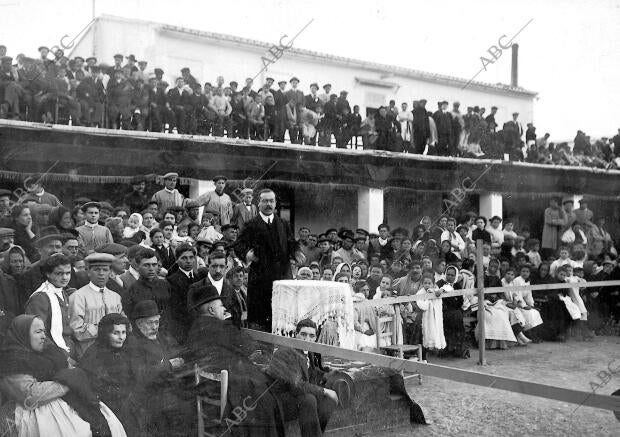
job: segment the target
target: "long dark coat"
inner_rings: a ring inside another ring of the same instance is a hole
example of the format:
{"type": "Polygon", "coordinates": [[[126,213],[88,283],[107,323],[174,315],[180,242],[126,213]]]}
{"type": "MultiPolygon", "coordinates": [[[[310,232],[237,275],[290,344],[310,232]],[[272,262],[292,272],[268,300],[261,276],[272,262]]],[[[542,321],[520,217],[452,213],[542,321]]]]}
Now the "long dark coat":
{"type": "Polygon", "coordinates": [[[237,241],[235,251],[242,259],[249,250],[253,249],[258,260],[251,263],[248,284],[248,322],[258,324],[266,329],[271,329],[271,301],[273,281],[292,278],[290,259],[299,248],[298,242],[296,241],[288,223],[274,215],[272,226],[275,226],[276,238],[270,231],[267,225],[259,215],[247,223],[237,241]]]}

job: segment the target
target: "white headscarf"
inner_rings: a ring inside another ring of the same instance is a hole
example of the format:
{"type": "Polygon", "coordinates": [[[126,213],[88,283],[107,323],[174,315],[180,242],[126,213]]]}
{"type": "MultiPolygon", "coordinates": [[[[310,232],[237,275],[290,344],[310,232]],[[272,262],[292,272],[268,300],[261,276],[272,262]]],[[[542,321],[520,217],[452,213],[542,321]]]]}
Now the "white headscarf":
{"type": "Polygon", "coordinates": [[[131,238],[139,231],[142,226],[143,220],[142,215],[137,213],[133,213],[129,216],[129,220],[137,218],[138,220],[138,225],[135,229],[130,226],[125,227],[123,233],[123,237],[126,238],[131,238]]]}

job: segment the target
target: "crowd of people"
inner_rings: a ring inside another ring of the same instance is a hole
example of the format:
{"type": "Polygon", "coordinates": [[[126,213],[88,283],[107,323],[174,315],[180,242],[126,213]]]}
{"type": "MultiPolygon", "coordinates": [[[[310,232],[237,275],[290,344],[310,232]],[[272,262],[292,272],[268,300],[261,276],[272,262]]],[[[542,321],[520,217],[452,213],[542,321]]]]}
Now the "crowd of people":
{"type": "Polygon", "coordinates": [[[167,83],[162,68],[147,69],[148,62],[129,55],[115,54],[113,65],[101,63],[94,57],[69,59],[60,48],[52,54],[46,46],[39,47],[39,56],[33,59],[20,54],[14,59],[6,54],[8,49],[0,44],[0,117],[31,121],[146,131],[222,136],[328,147],[373,149],[409,153],[445,156],[505,159],[545,164],[572,165],[611,168],[620,168],[620,135],[594,140],[579,130],[572,148],[565,142],[555,144],[549,141],[550,134],[539,137],[532,122],[524,129],[517,112],[512,114],[512,119],[502,124],[496,119],[497,109],[472,106],[462,112],[459,102],[437,102],[437,108],[426,108],[427,100],[422,99],[398,106],[394,100],[362,117],[360,107],[349,103],[347,90],[332,94],[332,84],[310,83],[307,94],[301,89],[298,77],[277,81],[270,77],[256,88],[252,77],[241,84],[233,80],[226,84],[224,77],[218,76],[214,83],[200,83],[186,66],[172,84],[167,83]]]}
{"type": "MultiPolygon", "coordinates": [[[[197,362],[219,369],[228,367],[252,378],[251,388],[234,388],[242,401],[244,390],[261,390],[274,380],[282,379],[270,402],[264,403],[258,418],[275,427],[274,405],[290,404],[306,406],[283,416],[300,420],[309,435],[321,435],[339,395],[306,374],[282,376],[282,369],[301,359],[294,350],[281,352],[265,373],[250,360],[260,348],[238,326],[271,331],[271,292],[273,280],[288,278],[348,283],[353,301],[357,349],[378,349],[376,333],[391,329],[385,325],[377,326],[378,314],[400,312],[403,325],[397,327],[405,344],[423,344],[423,361],[431,353],[468,358],[478,331],[472,324],[478,311],[484,309],[487,347],[503,349],[536,341],[564,341],[570,329],[586,339],[620,316],[619,289],[580,288],[585,281],[620,278],[615,242],[605,227],[605,219],[590,211],[585,197],[575,209],[572,198],[553,198],[544,213],[544,228],[539,231],[516,229],[510,219],[466,213],[461,217],[443,216],[435,223],[426,215],[412,231],[381,224],[376,233],[363,229],[330,228],[320,233],[301,226],[296,237],[286,222],[276,215],[276,195],[270,188],[259,191],[257,200],[251,188],[241,190],[242,200],[236,204],[226,192],[227,177],[214,176],[215,191],[188,200],[177,189],[178,173],[164,174],[164,188],[147,196],[144,177],[136,176],[120,205],[78,197],[69,208],[45,189],[38,175],[26,181],[27,192],[15,203],[11,190],[0,189],[0,335],[1,341],[0,388],[3,398],[17,402],[14,410],[19,426],[35,430],[50,426],[78,430],[90,426],[93,435],[185,435],[187,423],[194,423],[192,392],[178,373],[197,362]],[[483,240],[484,287],[562,283],[567,287],[548,291],[521,291],[487,294],[481,303],[474,294],[395,305],[365,305],[364,301],[389,297],[444,293],[477,286],[475,241],[483,240]],[[240,342],[248,347],[231,347],[240,342]]],[[[306,320],[295,331],[300,338],[315,340],[323,327],[306,320]]],[[[318,360],[305,370],[323,369],[318,360]]]]}

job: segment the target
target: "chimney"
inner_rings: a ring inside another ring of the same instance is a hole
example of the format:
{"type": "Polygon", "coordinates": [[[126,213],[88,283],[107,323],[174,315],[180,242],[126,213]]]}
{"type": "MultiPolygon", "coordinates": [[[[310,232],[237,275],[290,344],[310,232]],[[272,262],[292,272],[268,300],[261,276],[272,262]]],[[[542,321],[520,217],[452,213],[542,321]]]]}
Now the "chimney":
{"type": "Polygon", "coordinates": [[[517,43],[513,44],[512,45],[512,52],[511,75],[511,83],[510,83],[512,87],[518,87],[518,51],[519,47],[517,43]]]}

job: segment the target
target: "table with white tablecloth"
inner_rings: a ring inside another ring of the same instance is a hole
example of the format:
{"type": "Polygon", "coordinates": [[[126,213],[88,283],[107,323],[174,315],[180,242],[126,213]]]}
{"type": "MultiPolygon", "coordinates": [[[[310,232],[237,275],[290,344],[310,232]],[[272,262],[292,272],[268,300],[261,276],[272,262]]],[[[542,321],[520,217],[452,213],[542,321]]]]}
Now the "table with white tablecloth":
{"type": "Polygon", "coordinates": [[[328,343],[355,350],[354,311],[350,284],[328,281],[298,280],[282,280],[273,282],[272,303],[272,333],[280,335],[291,336],[295,333],[296,324],[302,319],[312,319],[318,326],[332,322],[336,324],[337,340],[328,343]]]}

